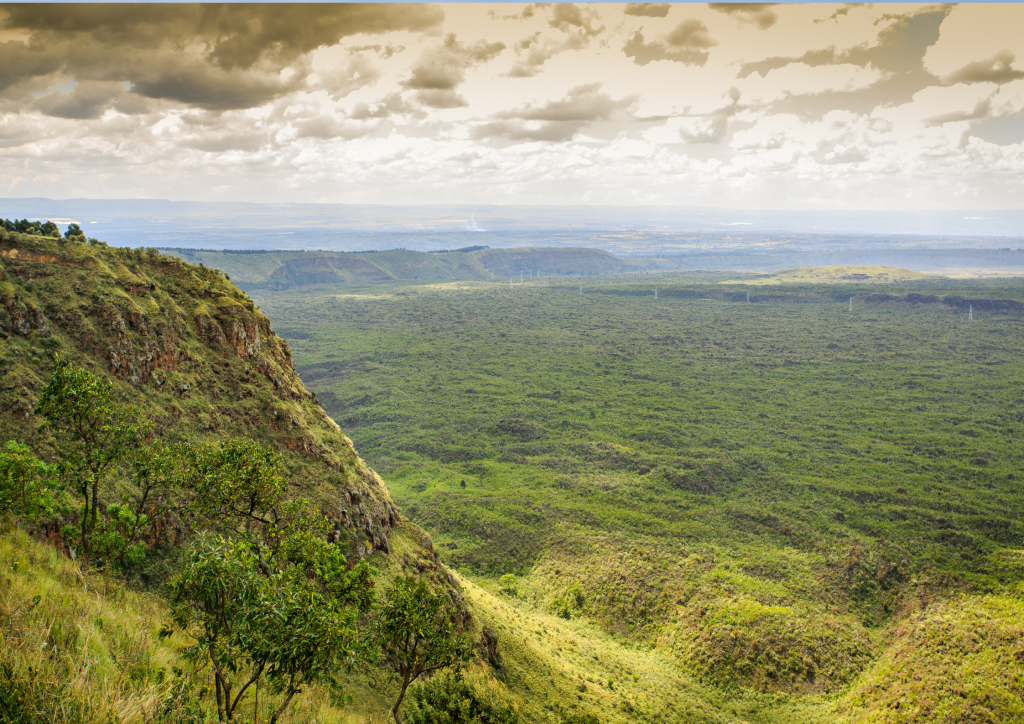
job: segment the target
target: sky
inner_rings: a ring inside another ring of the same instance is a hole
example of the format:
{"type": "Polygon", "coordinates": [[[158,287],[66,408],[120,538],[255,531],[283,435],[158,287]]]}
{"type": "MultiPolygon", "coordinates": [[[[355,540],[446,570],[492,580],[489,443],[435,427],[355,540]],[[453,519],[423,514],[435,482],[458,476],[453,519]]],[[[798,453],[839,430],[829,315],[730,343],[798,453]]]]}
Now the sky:
{"type": "Polygon", "coordinates": [[[1024,4],[921,5],[917,4],[463,4],[174,5],[0,5],[0,197],[99,198],[397,204],[574,204],[608,206],[676,205],[753,209],[1021,209],[1024,201],[1024,4]]]}

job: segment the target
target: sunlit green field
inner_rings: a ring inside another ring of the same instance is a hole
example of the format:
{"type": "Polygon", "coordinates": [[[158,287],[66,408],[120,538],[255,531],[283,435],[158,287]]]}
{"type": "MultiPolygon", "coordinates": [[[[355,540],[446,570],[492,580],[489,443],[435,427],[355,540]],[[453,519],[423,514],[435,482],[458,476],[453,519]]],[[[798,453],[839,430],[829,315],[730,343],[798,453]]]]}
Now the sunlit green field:
{"type": "Polygon", "coordinates": [[[906,302],[907,293],[995,300],[1024,299],[1021,282],[948,283],[934,279],[905,286],[799,285],[764,287],[716,284],[732,276],[607,280],[587,286],[543,280],[516,286],[486,283],[388,287],[342,294],[265,295],[256,299],[292,347],[301,376],[371,465],[383,475],[403,512],[433,534],[444,561],[489,586],[506,572],[520,576],[519,604],[566,618],[583,618],[626,638],[649,643],[706,683],[755,691],[840,695],[888,649],[893,624],[955,595],[1014,592],[1024,570],[1008,563],[1024,545],[1022,469],[1024,421],[1024,314],[975,305],[973,314],[935,298],[906,302]]]}

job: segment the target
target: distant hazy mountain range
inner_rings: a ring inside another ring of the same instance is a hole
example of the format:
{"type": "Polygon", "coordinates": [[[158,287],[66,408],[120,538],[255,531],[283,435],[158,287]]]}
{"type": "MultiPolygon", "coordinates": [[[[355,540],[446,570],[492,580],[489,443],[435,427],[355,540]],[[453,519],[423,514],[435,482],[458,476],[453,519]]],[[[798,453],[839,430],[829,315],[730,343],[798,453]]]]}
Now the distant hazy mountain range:
{"type": "Polygon", "coordinates": [[[234,283],[247,292],[277,291],[314,286],[362,286],[395,282],[443,282],[461,280],[489,280],[512,281],[625,274],[707,270],[774,271],[796,267],[832,267],[856,265],[903,267],[934,274],[1024,275],[1024,250],[988,249],[874,249],[828,252],[778,253],[702,253],[656,257],[620,257],[598,249],[541,247],[537,248],[469,249],[430,254],[407,249],[346,253],[318,251],[278,251],[254,252],[163,249],[164,253],[226,272],[234,283]]]}
{"type": "Polygon", "coordinates": [[[52,219],[58,223],[78,222],[89,235],[116,245],[214,249],[314,249],[349,251],[401,248],[423,251],[478,245],[498,247],[584,246],[630,256],[705,253],[712,251],[775,252],[833,252],[876,248],[1016,248],[1024,245],[1024,210],[976,211],[819,211],[741,210],[687,207],[478,206],[386,206],[330,204],[262,204],[131,199],[117,200],[18,198],[0,200],[0,218],[52,219]]]}

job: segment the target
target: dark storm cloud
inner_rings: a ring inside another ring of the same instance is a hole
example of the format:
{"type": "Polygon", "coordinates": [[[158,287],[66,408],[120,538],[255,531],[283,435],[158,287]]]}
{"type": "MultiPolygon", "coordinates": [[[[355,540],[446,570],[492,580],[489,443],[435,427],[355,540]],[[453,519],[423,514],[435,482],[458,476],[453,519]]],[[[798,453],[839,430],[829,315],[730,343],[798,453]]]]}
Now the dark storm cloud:
{"type": "Polygon", "coordinates": [[[212,110],[238,109],[260,105],[302,86],[310,70],[301,62],[306,53],[358,33],[380,33],[397,30],[424,31],[439,25],[444,13],[434,5],[325,4],[321,5],[193,5],[87,4],[32,5],[0,5],[0,28],[27,33],[27,40],[6,42],[0,50],[0,92],[40,76],[57,73],[79,81],[128,81],[140,95],[155,99],[169,99],[212,110]],[[281,80],[280,72],[291,66],[295,72],[290,80],[281,80]]]}
{"type": "Polygon", "coordinates": [[[11,41],[0,44],[0,93],[11,87],[29,79],[52,74],[61,70],[64,64],[60,58],[48,53],[44,49],[31,47],[19,41],[11,41]]]}
{"type": "Polygon", "coordinates": [[[417,101],[426,106],[442,109],[466,106],[469,102],[455,91],[465,78],[465,72],[468,68],[492,60],[507,47],[501,42],[489,43],[482,41],[468,46],[458,41],[454,34],[447,34],[442,45],[427,51],[413,68],[410,77],[402,82],[402,86],[408,89],[417,91],[416,96],[417,101]]]}
{"type": "Polygon", "coordinates": [[[695,19],[689,19],[682,22],[660,41],[646,42],[641,31],[637,31],[623,47],[625,56],[633,58],[636,64],[642,66],[657,60],[667,60],[684,64],[702,66],[707,62],[709,55],[705,50],[718,44],[711,38],[704,23],[695,19]]]}
{"type": "Polygon", "coordinates": [[[811,65],[853,64],[862,67],[872,67],[882,71],[882,77],[868,86],[853,90],[830,90],[817,93],[789,95],[769,105],[773,111],[793,113],[803,118],[819,118],[831,110],[847,110],[858,113],[870,113],[875,107],[900,105],[910,101],[917,92],[927,87],[940,84],[940,80],[923,66],[923,58],[927,51],[939,38],[940,27],[950,11],[949,7],[932,6],[906,16],[884,15],[875,22],[895,21],[878,34],[876,45],[863,44],[843,51],[832,47],[809,52],[798,58],[774,57],[741,66],[739,77],[743,78],[755,72],[765,76],[768,71],[799,62],[811,65]]]}
{"type": "Polygon", "coordinates": [[[871,46],[864,44],[841,51],[832,46],[822,49],[809,51],[800,57],[773,57],[741,65],[738,77],[744,78],[756,72],[763,77],[771,70],[782,68],[792,63],[803,63],[809,66],[852,64],[864,67],[871,65],[883,71],[894,73],[919,71],[923,69],[923,58],[927,51],[939,38],[939,28],[949,12],[949,7],[936,10],[932,9],[912,16],[884,16],[879,20],[896,19],[894,23],[880,32],[875,45],[871,46]]]}
{"type": "Polygon", "coordinates": [[[1024,71],[1014,69],[1012,66],[1016,56],[1008,50],[1003,50],[987,60],[972,62],[943,78],[944,82],[949,85],[960,83],[971,83],[988,82],[1002,84],[1024,78],[1024,71]]]}
{"type": "Polygon", "coordinates": [[[778,4],[732,3],[709,3],[708,7],[713,10],[730,15],[742,23],[753,24],[762,29],[770,28],[777,22],[778,16],[771,8],[778,4]]]}
{"type": "Polygon", "coordinates": [[[146,48],[155,44],[200,42],[208,46],[207,58],[224,69],[252,67],[257,61],[270,59],[280,65],[286,65],[294,59],[319,47],[336,44],[343,37],[361,33],[375,34],[398,30],[421,31],[438,25],[443,19],[443,11],[432,5],[352,4],[232,4],[210,5],[146,4],[23,4],[2,6],[2,10],[7,16],[1,27],[31,32],[31,42],[52,42],[60,38],[91,38],[116,51],[116,46],[146,48]]]}
{"type": "Polygon", "coordinates": [[[476,138],[490,138],[497,137],[515,141],[539,141],[560,142],[569,141],[586,126],[595,122],[609,120],[616,112],[625,111],[638,102],[638,96],[630,96],[616,100],[601,90],[601,83],[593,83],[572,88],[563,99],[539,105],[530,104],[518,109],[495,114],[495,121],[482,125],[473,131],[476,138]]]}
{"type": "Polygon", "coordinates": [[[300,89],[305,85],[302,78],[294,77],[290,80],[283,80],[276,75],[240,71],[236,70],[226,71],[197,63],[173,69],[168,68],[153,79],[140,79],[132,87],[140,95],[153,99],[171,100],[209,110],[219,111],[244,109],[261,105],[286,93],[300,89]]]}
{"type": "Polygon", "coordinates": [[[669,3],[628,3],[624,11],[626,15],[644,17],[666,17],[671,7],[669,3]]]}

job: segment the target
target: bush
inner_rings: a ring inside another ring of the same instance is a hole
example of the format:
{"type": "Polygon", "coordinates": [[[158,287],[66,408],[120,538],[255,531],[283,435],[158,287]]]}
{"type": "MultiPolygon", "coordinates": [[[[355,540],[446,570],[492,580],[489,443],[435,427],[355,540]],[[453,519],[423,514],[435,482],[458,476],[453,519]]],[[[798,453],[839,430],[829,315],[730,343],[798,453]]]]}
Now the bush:
{"type": "Polygon", "coordinates": [[[518,588],[516,578],[514,574],[505,574],[501,576],[499,583],[501,592],[514,597],[518,595],[518,588]]]}
{"type": "Polygon", "coordinates": [[[447,672],[433,677],[413,687],[410,692],[404,719],[409,724],[519,724],[520,718],[517,706],[509,699],[502,686],[493,680],[487,679],[483,682],[469,681],[459,672],[447,672]]]}
{"type": "Polygon", "coordinates": [[[28,447],[15,441],[7,441],[0,453],[0,514],[10,511],[24,515],[31,516],[50,510],[53,505],[52,494],[45,485],[45,480],[51,473],[50,467],[33,456],[28,447]]]}

